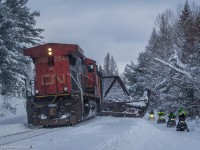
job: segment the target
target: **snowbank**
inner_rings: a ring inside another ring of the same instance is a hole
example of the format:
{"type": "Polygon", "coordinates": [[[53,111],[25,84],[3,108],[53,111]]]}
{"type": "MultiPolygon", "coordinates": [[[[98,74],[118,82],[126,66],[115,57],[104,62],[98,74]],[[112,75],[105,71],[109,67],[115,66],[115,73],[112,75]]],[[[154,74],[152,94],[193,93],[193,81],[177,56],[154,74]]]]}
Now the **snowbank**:
{"type": "MultiPolygon", "coordinates": [[[[26,111],[24,106],[24,102],[23,99],[21,99],[15,98],[15,102],[17,110],[16,109],[16,114],[14,114],[5,109],[1,107],[0,112],[2,115],[0,118],[0,137],[7,135],[16,133],[29,130],[25,125],[27,122],[26,115],[26,111]]],[[[0,102],[2,102],[2,96],[0,96],[0,102]]]]}

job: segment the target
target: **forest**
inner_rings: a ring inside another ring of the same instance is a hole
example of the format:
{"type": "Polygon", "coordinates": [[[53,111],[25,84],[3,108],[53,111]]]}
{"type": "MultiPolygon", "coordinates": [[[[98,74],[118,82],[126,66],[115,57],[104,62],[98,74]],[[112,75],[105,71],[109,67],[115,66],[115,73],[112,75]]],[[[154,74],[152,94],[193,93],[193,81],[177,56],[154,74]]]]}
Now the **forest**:
{"type": "MultiPolygon", "coordinates": [[[[135,98],[141,96],[143,90],[147,89],[151,91],[151,107],[154,108],[162,107],[162,108],[167,110],[171,110],[175,109],[181,105],[189,108],[193,106],[198,106],[200,102],[200,90],[199,86],[200,80],[200,8],[198,5],[194,4],[189,5],[187,0],[183,7],[177,11],[169,10],[165,10],[163,13],[159,14],[155,20],[155,26],[153,29],[147,45],[144,51],[139,55],[138,60],[138,64],[135,64],[132,62],[126,66],[124,72],[124,76],[127,82],[130,91],[135,98]]],[[[198,108],[195,112],[198,113],[198,108]]]]}

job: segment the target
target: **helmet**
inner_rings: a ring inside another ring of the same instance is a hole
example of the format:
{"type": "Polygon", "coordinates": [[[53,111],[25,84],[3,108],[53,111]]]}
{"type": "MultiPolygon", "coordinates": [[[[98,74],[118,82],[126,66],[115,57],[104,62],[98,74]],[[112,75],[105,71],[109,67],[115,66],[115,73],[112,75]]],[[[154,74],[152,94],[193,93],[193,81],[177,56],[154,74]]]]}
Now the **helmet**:
{"type": "Polygon", "coordinates": [[[184,108],[185,107],[181,106],[178,111],[180,112],[184,110],[184,108]]]}

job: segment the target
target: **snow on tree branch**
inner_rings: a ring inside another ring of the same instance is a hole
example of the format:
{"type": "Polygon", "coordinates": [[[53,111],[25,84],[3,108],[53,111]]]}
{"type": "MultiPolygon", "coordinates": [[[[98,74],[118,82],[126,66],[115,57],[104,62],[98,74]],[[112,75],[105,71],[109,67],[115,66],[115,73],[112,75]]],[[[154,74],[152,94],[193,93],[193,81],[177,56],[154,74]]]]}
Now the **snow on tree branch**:
{"type": "Polygon", "coordinates": [[[177,72],[182,74],[186,76],[187,77],[189,77],[187,78],[193,81],[194,80],[190,73],[186,71],[180,69],[172,65],[171,64],[157,58],[155,58],[155,60],[164,65],[176,71],[177,72]]]}

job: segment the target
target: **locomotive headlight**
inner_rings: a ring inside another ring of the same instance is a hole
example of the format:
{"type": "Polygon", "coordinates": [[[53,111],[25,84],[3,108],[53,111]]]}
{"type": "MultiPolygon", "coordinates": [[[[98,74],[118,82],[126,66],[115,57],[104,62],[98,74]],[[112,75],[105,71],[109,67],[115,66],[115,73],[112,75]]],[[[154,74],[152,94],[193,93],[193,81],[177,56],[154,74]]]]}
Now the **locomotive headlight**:
{"type": "Polygon", "coordinates": [[[51,57],[52,53],[52,48],[48,48],[48,55],[50,55],[51,57]]]}
{"type": "Polygon", "coordinates": [[[39,92],[39,90],[35,90],[35,94],[38,94],[39,92]]]}
{"type": "Polygon", "coordinates": [[[67,92],[68,88],[67,90],[67,87],[65,87],[63,88],[64,92],[67,92]]]}
{"type": "Polygon", "coordinates": [[[48,55],[52,55],[52,52],[48,52],[48,55]]]}

